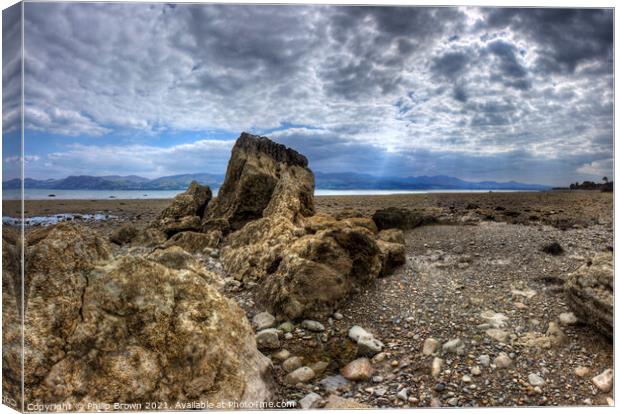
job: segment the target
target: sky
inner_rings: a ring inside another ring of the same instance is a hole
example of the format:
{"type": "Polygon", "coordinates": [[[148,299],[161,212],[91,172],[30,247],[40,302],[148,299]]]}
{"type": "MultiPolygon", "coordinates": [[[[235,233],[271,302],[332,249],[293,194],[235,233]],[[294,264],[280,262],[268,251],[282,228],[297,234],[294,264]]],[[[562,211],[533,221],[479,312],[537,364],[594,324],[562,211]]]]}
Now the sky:
{"type": "MultiPolygon", "coordinates": [[[[182,173],[224,173],[233,143],[242,131],[265,135],[306,155],[313,170],[324,172],[355,172],[386,176],[450,175],[473,181],[492,180],[561,185],[613,175],[613,12],[599,9],[483,8],[210,5],[25,3],[25,172],[31,178],[60,178],[70,175],[135,174],[151,178],[182,173]]],[[[15,111],[4,110],[4,136],[15,132],[19,124],[15,111]]],[[[10,178],[18,157],[4,155],[4,179],[10,178]]],[[[3,78],[14,72],[5,67],[3,78]]]]}

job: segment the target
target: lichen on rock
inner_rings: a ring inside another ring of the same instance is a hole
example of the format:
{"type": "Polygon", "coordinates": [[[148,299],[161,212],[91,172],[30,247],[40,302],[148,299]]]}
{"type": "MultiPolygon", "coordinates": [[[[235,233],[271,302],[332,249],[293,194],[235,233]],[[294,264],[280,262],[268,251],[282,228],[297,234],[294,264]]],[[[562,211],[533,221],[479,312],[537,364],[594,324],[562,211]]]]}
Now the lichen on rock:
{"type": "Polygon", "coordinates": [[[125,254],[112,258],[110,244],[93,231],[78,225],[60,224],[28,252],[28,291],[25,326],[25,394],[27,402],[101,403],[162,401],[172,405],[178,401],[197,399],[217,401],[264,401],[273,397],[269,377],[271,365],[268,359],[258,352],[251,327],[240,307],[217,291],[208,274],[192,256],[177,246],[157,250],[147,256],[125,254]]]}

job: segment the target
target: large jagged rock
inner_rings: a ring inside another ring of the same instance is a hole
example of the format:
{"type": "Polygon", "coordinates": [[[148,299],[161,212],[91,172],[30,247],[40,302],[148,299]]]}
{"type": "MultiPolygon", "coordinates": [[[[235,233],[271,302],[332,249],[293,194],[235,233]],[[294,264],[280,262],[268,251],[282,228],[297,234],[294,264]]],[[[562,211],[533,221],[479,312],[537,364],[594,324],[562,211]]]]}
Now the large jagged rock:
{"type": "Polygon", "coordinates": [[[317,317],[328,314],[344,299],[354,291],[378,277],[384,265],[386,271],[394,267],[404,249],[399,250],[389,242],[383,242],[383,251],[377,241],[377,226],[369,218],[355,217],[339,220],[327,215],[314,215],[313,198],[314,178],[304,157],[286,147],[273,143],[266,138],[242,134],[233,150],[225,182],[218,197],[207,209],[206,222],[224,218],[230,223],[230,228],[237,230],[229,234],[222,248],[220,257],[228,274],[244,282],[257,282],[258,296],[266,308],[281,318],[317,317]],[[268,185],[251,185],[256,180],[267,181],[268,185]]]}
{"type": "Polygon", "coordinates": [[[201,219],[212,197],[212,193],[209,187],[200,185],[195,181],[193,181],[185,192],[177,195],[172,202],[158,217],[153,224],[154,227],[164,232],[169,238],[177,233],[184,231],[201,231],[201,219]]]}
{"type": "Polygon", "coordinates": [[[234,145],[224,181],[216,199],[208,207],[205,213],[205,223],[209,228],[215,223],[220,227],[222,219],[226,220],[231,230],[238,230],[248,222],[278,213],[284,215],[286,209],[287,216],[300,214],[306,216],[313,214],[314,210],[313,200],[314,180],[312,173],[307,167],[307,159],[295,151],[263,137],[242,133],[234,145]]]}
{"type": "Polygon", "coordinates": [[[176,402],[199,401],[264,401],[273,397],[268,376],[271,366],[269,360],[258,352],[251,327],[240,307],[219,293],[209,282],[210,276],[193,257],[177,246],[157,250],[147,257],[127,255],[112,259],[108,242],[89,229],[76,225],[63,224],[55,227],[46,238],[36,244],[28,255],[29,292],[26,310],[25,333],[25,392],[27,403],[67,403],[166,402],[172,410],[176,402]]]}
{"type": "Polygon", "coordinates": [[[579,319],[589,324],[609,338],[613,338],[613,305],[614,299],[613,294],[614,290],[613,271],[613,255],[608,252],[597,254],[589,263],[582,266],[569,276],[565,285],[569,305],[579,319]]]}

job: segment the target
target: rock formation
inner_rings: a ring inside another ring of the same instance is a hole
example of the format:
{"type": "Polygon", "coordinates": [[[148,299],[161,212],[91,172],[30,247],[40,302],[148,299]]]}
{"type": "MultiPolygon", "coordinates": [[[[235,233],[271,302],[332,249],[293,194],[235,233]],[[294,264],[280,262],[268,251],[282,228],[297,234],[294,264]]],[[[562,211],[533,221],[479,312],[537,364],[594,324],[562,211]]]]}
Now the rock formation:
{"type": "Polygon", "coordinates": [[[205,214],[205,227],[210,228],[210,224],[225,219],[233,232],[228,235],[221,250],[221,258],[227,273],[243,282],[259,282],[259,296],[267,307],[280,318],[314,317],[329,313],[354,290],[370,282],[402,260],[404,246],[400,249],[388,242],[377,242],[377,228],[372,220],[361,218],[339,220],[327,215],[314,215],[314,178],[303,155],[267,139],[243,133],[233,149],[225,180],[217,199],[210,204],[205,214]]]}
{"type": "Polygon", "coordinates": [[[426,224],[434,223],[437,221],[436,217],[427,213],[408,209],[393,207],[388,207],[388,208],[377,210],[372,217],[379,230],[395,228],[405,230],[414,228],[426,224]]]}
{"type": "Polygon", "coordinates": [[[219,191],[217,199],[209,205],[205,213],[205,221],[208,226],[216,222],[219,229],[222,219],[226,220],[229,227],[233,231],[239,229],[249,222],[269,215],[290,213],[299,214],[306,216],[313,214],[314,210],[313,201],[314,179],[312,173],[307,167],[308,162],[304,156],[289,148],[273,142],[267,138],[242,133],[234,145],[224,181],[219,191]]]}
{"type": "Polygon", "coordinates": [[[613,288],[614,284],[613,277],[613,255],[608,252],[598,254],[588,263],[582,266],[569,276],[565,285],[569,305],[580,320],[589,324],[609,338],[613,338],[613,288]]]}
{"type": "Polygon", "coordinates": [[[213,283],[217,276],[207,271],[189,254],[177,246],[156,250],[147,257],[128,254],[113,258],[110,244],[90,229],[74,224],[59,224],[27,252],[27,298],[25,318],[25,393],[27,402],[66,403],[165,402],[171,410],[176,402],[192,400],[227,401],[268,401],[272,395],[268,374],[271,368],[269,360],[258,352],[252,330],[241,308],[218,292],[213,283]]]}
{"type": "Polygon", "coordinates": [[[208,204],[211,200],[212,196],[211,189],[207,186],[203,186],[193,181],[185,192],[177,195],[172,202],[160,215],[153,224],[154,227],[161,230],[169,237],[177,233],[184,231],[201,231],[201,219],[208,204]]]}

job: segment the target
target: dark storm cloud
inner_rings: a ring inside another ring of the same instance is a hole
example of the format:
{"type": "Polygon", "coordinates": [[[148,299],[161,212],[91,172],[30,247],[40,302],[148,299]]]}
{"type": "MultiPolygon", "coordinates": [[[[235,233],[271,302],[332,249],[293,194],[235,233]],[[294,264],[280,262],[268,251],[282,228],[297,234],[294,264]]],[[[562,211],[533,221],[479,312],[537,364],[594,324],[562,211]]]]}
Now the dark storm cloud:
{"type": "Polygon", "coordinates": [[[495,8],[493,9],[484,9],[484,21],[480,22],[479,26],[487,30],[493,30],[509,28],[514,31],[535,41],[541,52],[536,62],[539,70],[554,72],[574,72],[577,66],[582,63],[592,61],[611,67],[613,48],[613,13],[611,9],[604,10],[596,9],[543,9],[531,8],[525,9],[495,8]]]}
{"type": "Polygon", "coordinates": [[[470,61],[470,54],[463,52],[449,52],[435,59],[430,69],[439,76],[452,80],[458,77],[466,68],[470,61]]]}
{"type": "Polygon", "coordinates": [[[465,15],[455,9],[404,7],[339,7],[334,9],[329,21],[329,31],[334,51],[326,62],[326,68],[321,72],[326,92],[331,95],[341,96],[347,99],[356,99],[378,93],[384,95],[396,92],[408,84],[401,76],[414,57],[421,57],[439,41],[452,35],[462,27],[465,15]]]}
{"type": "Polygon", "coordinates": [[[530,81],[527,79],[528,71],[518,59],[517,47],[515,45],[503,40],[495,40],[487,45],[486,52],[495,56],[499,61],[497,68],[498,70],[496,74],[492,75],[492,80],[502,82],[505,86],[512,87],[516,89],[525,90],[530,87],[530,81]]]}
{"type": "MultiPolygon", "coordinates": [[[[206,5],[182,4],[26,3],[26,126],[30,129],[66,137],[69,143],[79,139],[81,144],[53,154],[53,164],[108,171],[121,147],[105,144],[106,137],[118,131],[130,137],[135,131],[153,137],[153,144],[134,147],[140,154],[124,154],[122,160],[142,173],[158,165],[156,158],[191,153],[196,145],[202,157],[214,150],[221,165],[228,147],[208,137],[208,131],[276,131],[271,135],[307,154],[319,170],[342,169],[362,171],[369,165],[382,165],[381,173],[450,174],[465,178],[493,178],[493,174],[513,179],[532,178],[534,173],[585,179],[608,169],[613,137],[612,12],[604,10],[580,10],[460,8],[206,5]],[[195,131],[198,140],[188,147],[160,142],[160,132],[195,131]],[[101,162],[94,161],[97,148],[106,148],[101,162]]],[[[161,163],[167,174],[201,166],[197,156],[188,164],[177,158],[161,163]]],[[[38,163],[41,172],[50,157],[42,156],[38,163]]]]}
{"type": "Polygon", "coordinates": [[[2,13],[3,26],[2,29],[3,42],[2,53],[2,81],[3,87],[2,92],[3,114],[3,133],[19,130],[20,114],[21,88],[21,68],[22,64],[21,55],[21,33],[22,27],[20,23],[21,9],[21,5],[15,5],[6,9],[2,13]]]}

